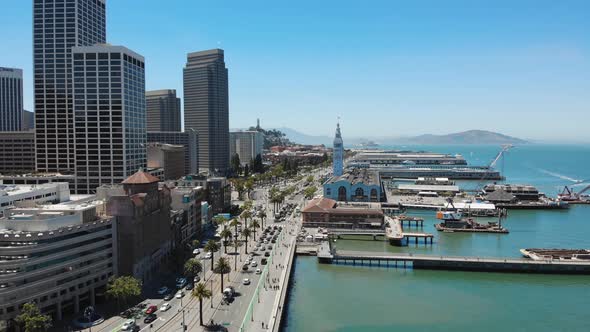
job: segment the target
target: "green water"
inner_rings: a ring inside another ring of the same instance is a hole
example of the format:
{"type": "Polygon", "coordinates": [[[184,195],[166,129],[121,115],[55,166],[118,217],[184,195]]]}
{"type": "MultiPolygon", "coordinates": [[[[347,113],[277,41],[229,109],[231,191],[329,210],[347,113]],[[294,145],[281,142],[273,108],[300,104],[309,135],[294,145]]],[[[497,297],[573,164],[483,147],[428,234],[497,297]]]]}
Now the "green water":
{"type": "MultiPolygon", "coordinates": [[[[590,331],[590,276],[566,276],[406,270],[401,269],[336,265],[319,265],[314,257],[297,257],[284,331],[498,331],[590,331]]],[[[511,211],[505,224],[511,234],[460,234],[435,232],[433,225],[435,221],[431,211],[420,214],[425,218],[423,231],[435,233],[435,244],[426,246],[411,244],[407,247],[393,247],[384,242],[368,240],[339,240],[335,246],[343,249],[431,254],[506,257],[518,257],[520,248],[541,247],[590,248],[590,206],[576,206],[567,211],[511,211]]],[[[590,178],[590,148],[578,146],[531,146],[514,149],[505,161],[505,173],[510,183],[533,183],[549,195],[554,195],[562,186],[572,184],[565,178],[584,179],[590,178]]],[[[494,157],[497,147],[427,147],[423,149],[462,154],[473,163],[484,164],[494,157]]]]}

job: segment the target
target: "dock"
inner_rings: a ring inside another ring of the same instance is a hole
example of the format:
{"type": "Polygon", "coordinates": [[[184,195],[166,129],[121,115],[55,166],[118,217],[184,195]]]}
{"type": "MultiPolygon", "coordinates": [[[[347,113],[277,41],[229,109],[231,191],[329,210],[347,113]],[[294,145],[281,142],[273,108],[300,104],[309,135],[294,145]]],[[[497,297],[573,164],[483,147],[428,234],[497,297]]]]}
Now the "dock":
{"type": "Polygon", "coordinates": [[[330,248],[328,244],[323,244],[318,253],[318,262],[328,264],[342,264],[361,265],[397,268],[411,268],[415,269],[461,271],[486,272],[521,273],[554,274],[569,274],[590,275],[590,262],[580,262],[556,260],[539,260],[508,258],[489,258],[462,256],[445,256],[401,254],[338,250],[330,248]]]}

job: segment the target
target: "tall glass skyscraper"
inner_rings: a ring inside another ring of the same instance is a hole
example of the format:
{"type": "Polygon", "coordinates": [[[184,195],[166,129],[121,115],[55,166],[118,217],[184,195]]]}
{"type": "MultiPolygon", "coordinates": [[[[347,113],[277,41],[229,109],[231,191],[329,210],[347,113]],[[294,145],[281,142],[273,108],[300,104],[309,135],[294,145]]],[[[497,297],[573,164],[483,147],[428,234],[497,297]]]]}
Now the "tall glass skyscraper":
{"type": "Polygon", "coordinates": [[[73,48],[74,99],[75,125],[75,153],[76,193],[82,194],[93,193],[99,185],[119,183],[147,165],[146,147],[145,64],[142,56],[124,47],[123,46],[99,45],[73,48]]]}
{"type": "Polygon", "coordinates": [[[19,131],[22,129],[23,111],[23,92],[22,69],[17,69],[0,67],[0,131],[19,131]]]}
{"type": "Polygon", "coordinates": [[[147,130],[153,132],[157,131],[172,132],[181,132],[181,115],[180,98],[176,98],[176,90],[170,89],[164,90],[155,90],[146,92],[147,130]]]}
{"type": "Polygon", "coordinates": [[[72,57],[71,48],[78,46],[87,46],[106,42],[105,11],[106,0],[33,0],[34,80],[36,146],[37,168],[38,172],[72,172],[74,168],[74,123],[72,93],[72,80],[78,80],[72,76],[72,57]]]}
{"type": "Polygon", "coordinates": [[[185,130],[193,129],[197,131],[199,138],[199,167],[203,170],[225,175],[229,168],[229,112],[228,89],[228,72],[224,60],[224,51],[220,49],[211,50],[189,53],[186,65],[184,69],[184,124],[185,130]]]}

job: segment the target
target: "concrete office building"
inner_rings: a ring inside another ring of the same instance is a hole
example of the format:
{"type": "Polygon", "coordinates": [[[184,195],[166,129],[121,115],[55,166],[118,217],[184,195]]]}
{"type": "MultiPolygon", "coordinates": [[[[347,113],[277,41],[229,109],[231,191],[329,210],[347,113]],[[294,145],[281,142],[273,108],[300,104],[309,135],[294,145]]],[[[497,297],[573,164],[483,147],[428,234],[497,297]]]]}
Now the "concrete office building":
{"type": "Polygon", "coordinates": [[[224,51],[220,49],[214,49],[200,52],[189,53],[186,65],[183,72],[184,98],[184,124],[185,130],[192,129],[196,130],[199,136],[199,166],[201,170],[217,174],[225,174],[229,169],[229,112],[228,89],[228,72],[224,60],[224,51]]]}
{"type": "Polygon", "coordinates": [[[174,182],[176,185],[182,187],[197,187],[199,186],[205,188],[206,192],[207,202],[209,203],[212,213],[215,214],[221,213],[229,211],[231,204],[231,186],[226,177],[210,177],[200,174],[196,174],[194,175],[188,175],[174,182]]]}
{"type": "Polygon", "coordinates": [[[74,169],[75,134],[74,127],[73,81],[80,79],[73,77],[71,48],[78,46],[87,46],[106,42],[106,0],[34,0],[33,5],[33,35],[35,117],[37,168],[38,172],[50,172],[73,173],[74,169]]]}
{"type": "Polygon", "coordinates": [[[181,132],[181,115],[180,98],[176,98],[176,90],[154,90],[152,91],[146,91],[146,109],[147,131],[160,131],[181,132]]]}
{"type": "Polygon", "coordinates": [[[142,56],[124,47],[103,44],[99,45],[73,48],[74,101],[76,137],[75,146],[76,173],[77,181],[74,191],[79,194],[92,193],[102,184],[114,184],[119,183],[139,169],[146,168],[145,70],[142,56]]]}
{"type": "Polygon", "coordinates": [[[195,174],[199,172],[198,161],[198,136],[195,130],[188,130],[185,132],[152,132],[148,131],[147,136],[147,143],[163,143],[184,146],[185,154],[184,160],[185,168],[185,174],[195,174]]]}
{"type": "Polygon", "coordinates": [[[5,210],[10,209],[15,207],[32,206],[43,203],[60,203],[70,201],[69,183],[63,182],[61,183],[49,183],[36,186],[26,185],[0,185],[0,216],[2,216],[5,210]]]}
{"type": "Polygon", "coordinates": [[[17,131],[15,132],[0,132],[0,173],[5,174],[20,174],[35,171],[35,150],[34,146],[35,142],[34,131],[17,131]]]}
{"type": "Polygon", "coordinates": [[[21,69],[0,67],[0,131],[19,131],[22,129],[23,109],[23,74],[21,69]]]}
{"type": "Polygon", "coordinates": [[[158,183],[160,179],[140,170],[123,181],[121,185],[100,186],[97,190],[97,197],[106,200],[107,215],[116,217],[118,233],[117,237],[118,255],[117,259],[119,275],[130,275],[140,279],[145,282],[155,275],[167,260],[172,248],[171,221],[171,196],[170,189],[165,185],[159,188],[158,183]]]}
{"type": "Polygon", "coordinates": [[[205,199],[205,189],[202,187],[173,187],[171,190],[171,208],[174,210],[179,212],[181,216],[180,222],[175,224],[178,226],[173,230],[174,245],[186,248],[186,245],[189,244],[192,239],[200,238],[202,234],[202,203],[205,199]]]}
{"type": "Polygon", "coordinates": [[[164,180],[178,179],[185,175],[185,153],[183,145],[176,145],[157,143],[149,143],[147,146],[147,164],[148,168],[164,168],[164,180]]]}
{"type": "Polygon", "coordinates": [[[35,302],[42,312],[52,315],[54,319],[61,320],[64,313],[78,313],[87,306],[95,304],[95,297],[104,296],[109,277],[116,275],[116,225],[112,222],[112,218],[104,216],[103,209],[104,203],[96,201],[75,201],[52,205],[43,205],[36,207],[12,209],[5,211],[5,216],[0,219],[0,242],[2,261],[0,269],[0,324],[9,331],[15,327],[14,319],[20,314],[20,308],[24,303],[35,302]]]}
{"type": "Polygon", "coordinates": [[[235,131],[230,133],[230,158],[236,154],[238,154],[242,166],[247,165],[251,166],[250,163],[258,154],[262,157],[264,141],[264,136],[261,132],[255,131],[235,131]]]}

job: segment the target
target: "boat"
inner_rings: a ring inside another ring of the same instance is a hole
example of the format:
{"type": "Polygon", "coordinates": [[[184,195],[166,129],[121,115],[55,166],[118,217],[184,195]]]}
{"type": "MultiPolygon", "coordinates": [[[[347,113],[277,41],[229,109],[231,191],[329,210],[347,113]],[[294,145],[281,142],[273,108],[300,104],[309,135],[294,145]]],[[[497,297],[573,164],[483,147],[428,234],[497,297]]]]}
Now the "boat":
{"type": "MultiPolygon", "coordinates": [[[[438,231],[447,232],[463,232],[496,233],[506,234],[510,232],[505,228],[501,226],[501,221],[497,222],[489,222],[486,224],[478,223],[472,218],[467,218],[463,217],[463,213],[458,211],[437,211],[437,219],[444,221],[435,225],[435,227],[438,231]]],[[[498,219],[502,219],[503,214],[501,213],[501,217],[498,219]]]]}

